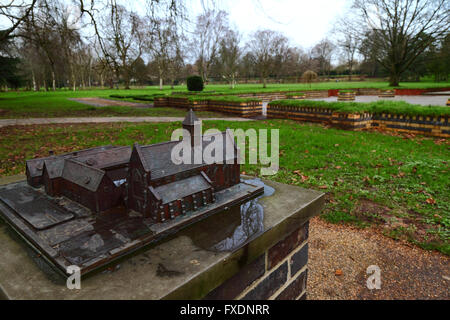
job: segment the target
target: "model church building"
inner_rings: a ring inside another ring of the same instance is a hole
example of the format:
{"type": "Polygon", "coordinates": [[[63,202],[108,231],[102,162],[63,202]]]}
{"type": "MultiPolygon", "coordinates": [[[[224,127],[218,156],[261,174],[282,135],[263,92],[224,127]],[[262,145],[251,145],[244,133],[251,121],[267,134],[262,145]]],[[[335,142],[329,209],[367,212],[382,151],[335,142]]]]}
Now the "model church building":
{"type": "Polygon", "coordinates": [[[211,162],[206,163],[202,158],[200,162],[175,164],[172,160],[172,149],[182,142],[172,141],[148,145],[134,144],[132,148],[128,146],[102,146],[56,156],[27,160],[26,165],[27,182],[34,187],[44,186],[45,191],[49,196],[56,197],[64,196],[98,213],[122,206],[140,213],[156,223],[164,221],[197,209],[215,201],[215,192],[228,188],[240,182],[239,151],[232,136],[226,132],[222,132],[206,136],[201,134],[201,124],[191,109],[182,123],[184,130],[189,133],[183,137],[185,143],[189,143],[192,154],[196,148],[204,149],[211,141],[220,140],[223,146],[223,155],[211,162]]]}

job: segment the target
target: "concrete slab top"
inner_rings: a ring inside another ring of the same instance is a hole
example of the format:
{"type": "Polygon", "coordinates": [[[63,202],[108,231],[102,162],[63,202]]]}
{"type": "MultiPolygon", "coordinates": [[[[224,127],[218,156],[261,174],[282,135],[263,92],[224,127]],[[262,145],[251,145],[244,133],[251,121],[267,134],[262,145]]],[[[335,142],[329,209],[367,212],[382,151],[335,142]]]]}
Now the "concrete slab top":
{"type": "MultiPolygon", "coordinates": [[[[324,193],[269,181],[251,180],[255,183],[265,183],[265,194],[240,206],[214,215],[187,228],[165,240],[142,250],[132,257],[126,259],[107,270],[81,280],[81,289],[68,289],[64,280],[55,274],[39,256],[26,246],[4,222],[0,220],[0,241],[2,248],[0,255],[0,297],[11,299],[194,299],[200,298],[238,272],[242,266],[247,265],[269,248],[312,217],[320,213],[324,202],[324,193]]],[[[23,176],[0,179],[0,185],[23,179],[23,176]]]]}

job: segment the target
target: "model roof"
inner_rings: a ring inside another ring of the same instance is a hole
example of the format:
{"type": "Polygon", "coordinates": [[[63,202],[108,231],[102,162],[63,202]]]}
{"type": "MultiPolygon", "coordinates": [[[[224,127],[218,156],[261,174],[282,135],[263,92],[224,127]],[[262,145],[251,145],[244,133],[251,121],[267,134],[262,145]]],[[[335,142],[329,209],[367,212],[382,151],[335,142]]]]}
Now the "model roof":
{"type": "Polygon", "coordinates": [[[104,168],[111,167],[117,165],[125,164],[129,163],[130,158],[132,149],[128,145],[123,147],[117,147],[106,150],[100,150],[94,153],[90,153],[74,157],[72,159],[79,162],[84,163],[90,166],[97,168],[104,168]]]}
{"type": "Polygon", "coordinates": [[[163,204],[169,203],[178,199],[181,199],[192,194],[198,193],[211,188],[211,184],[201,175],[197,175],[181,180],[166,184],[158,187],[154,189],[156,194],[162,199],[163,204]]]}
{"type": "Polygon", "coordinates": [[[84,155],[106,150],[117,147],[110,145],[105,146],[95,147],[83,150],[62,154],[60,155],[26,160],[26,166],[31,177],[41,176],[43,172],[44,164],[44,160],[56,160],[60,158],[68,158],[76,156],[84,155]]]}
{"type": "MultiPolygon", "coordinates": [[[[146,171],[151,172],[151,180],[153,180],[203,166],[208,164],[203,159],[202,163],[196,164],[176,164],[171,160],[172,149],[181,141],[170,141],[162,143],[143,146],[136,144],[134,146],[146,171]]],[[[228,160],[237,159],[239,153],[232,137],[226,132],[219,132],[217,133],[203,136],[202,143],[203,148],[202,151],[215,139],[221,137],[223,145],[223,160],[215,163],[223,163],[228,160]],[[233,150],[230,150],[227,155],[227,146],[232,146],[233,150]]],[[[191,159],[194,160],[194,149],[191,147],[191,159]]]]}
{"type": "Polygon", "coordinates": [[[105,171],[98,169],[70,159],[65,159],[64,166],[62,173],[62,178],[66,180],[74,183],[88,190],[95,192],[98,188],[105,174],[105,171]]]}
{"type": "Polygon", "coordinates": [[[50,179],[61,177],[63,171],[65,159],[60,157],[57,158],[47,159],[44,160],[44,166],[50,179]]]}

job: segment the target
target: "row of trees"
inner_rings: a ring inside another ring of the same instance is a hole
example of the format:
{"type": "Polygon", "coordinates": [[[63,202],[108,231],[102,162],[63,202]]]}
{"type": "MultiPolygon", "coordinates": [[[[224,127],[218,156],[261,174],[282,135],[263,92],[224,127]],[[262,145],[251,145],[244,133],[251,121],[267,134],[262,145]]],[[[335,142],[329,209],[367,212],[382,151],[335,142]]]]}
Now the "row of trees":
{"type": "Polygon", "coordinates": [[[0,81],[12,87],[25,83],[34,90],[40,89],[55,90],[59,87],[69,87],[74,90],[95,85],[115,87],[122,82],[127,89],[132,84],[175,84],[191,74],[198,74],[207,82],[212,79],[228,82],[232,88],[240,78],[257,78],[265,86],[269,78],[282,79],[288,78],[299,79],[305,71],[311,70],[321,75],[346,74],[351,78],[356,72],[378,77],[389,75],[391,85],[397,85],[401,77],[414,79],[425,74],[433,74],[436,80],[448,80],[450,66],[449,3],[443,0],[355,0],[351,11],[338,21],[329,39],[323,39],[310,49],[291,46],[289,40],[281,33],[269,30],[259,30],[245,38],[241,33],[231,26],[226,11],[208,10],[191,21],[186,15],[186,11],[181,0],[147,0],[135,9],[118,0],[36,0],[9,0],[9,4],[0,6],[0,17],[10,20],[10,27],[0,31],[0,54],[2,62],[0,81]]]}

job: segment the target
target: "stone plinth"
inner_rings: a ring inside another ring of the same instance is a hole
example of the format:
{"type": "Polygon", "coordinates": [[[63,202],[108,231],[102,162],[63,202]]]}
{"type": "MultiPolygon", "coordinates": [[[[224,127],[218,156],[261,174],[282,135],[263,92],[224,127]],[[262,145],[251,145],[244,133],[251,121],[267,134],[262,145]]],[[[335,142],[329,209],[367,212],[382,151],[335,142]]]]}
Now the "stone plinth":
{"type": "MultiPolygon", "coordinates": [[[[193,225],[171,237],[143,250],[101,273],[82,279],[80,290],[67,288],[63,279],[57,277],[40,257],[26,246],[4,222],[0,222],[0,241],[2,248],[0,255],[0,297],[11,299],[292,299],[305,298],[307,272],[308,222],[310,218],[320,213],[324,202],[324,193],[268,181],[264,181],[267,191],[265,196],[242,207],[222,212],[193,225]]],[[[24,176],[1,179],[0,184],[21,180],[24,176]]]]}

